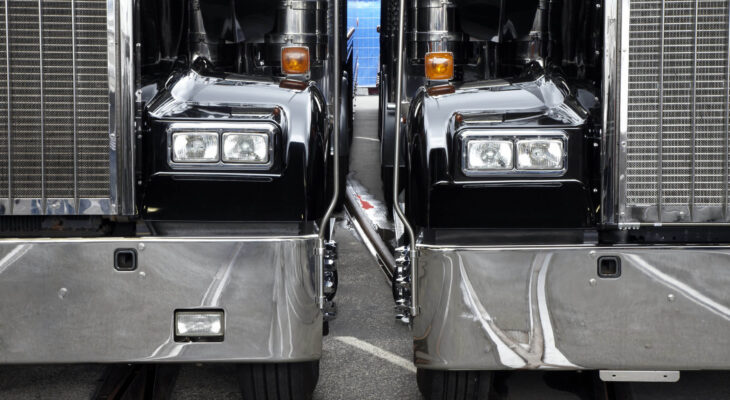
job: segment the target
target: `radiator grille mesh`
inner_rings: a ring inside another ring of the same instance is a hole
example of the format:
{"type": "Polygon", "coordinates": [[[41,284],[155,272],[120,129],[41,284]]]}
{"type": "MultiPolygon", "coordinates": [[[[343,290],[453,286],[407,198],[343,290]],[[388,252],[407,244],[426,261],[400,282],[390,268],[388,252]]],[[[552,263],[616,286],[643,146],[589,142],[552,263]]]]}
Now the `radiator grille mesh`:
{"type": "Polygon", "coordinates": [[[622,215],[623,222],[663,222],[668,223],[719,222],[727,219],[728,182],[727,165],[728,143],[728,26],[729,1],[630,0],[627,116],[624,162],[625,174],[622,215]]]}
{"type": "Polygon", "coordinates": [[[107,40],[107,0],[0,0],[0,122],[0,199],[108,199],[110,194],[108,49],[107,40]]]}

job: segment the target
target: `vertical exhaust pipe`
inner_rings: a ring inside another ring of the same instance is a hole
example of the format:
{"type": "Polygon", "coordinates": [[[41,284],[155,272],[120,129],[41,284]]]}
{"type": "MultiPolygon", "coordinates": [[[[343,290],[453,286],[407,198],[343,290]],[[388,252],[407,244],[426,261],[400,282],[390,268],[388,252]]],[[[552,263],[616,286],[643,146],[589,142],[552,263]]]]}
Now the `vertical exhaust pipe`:
{"type": "Polygon", "coordinates": [[[191,27],[189,35],[189,43],[190,61],[194,66],[205,67],[213,60],[204,24],[200,0],[189,0],[190,16],[190,23],[191,27]]]}
{"type": "Polygon", "coordinates": [[[333,144],[333,168],[334,188],[331,201],[325,214],[321,221],[316,252],[317,263],[316,267],[317,279],[317,300],[319,308],[323,311],[325,304],[324,281],[325,234],[327,225],[337,205],[340,189],[339,185],[340,179],[339,157],[340,113],[340,104],[341,100],[340,95],[341,79],[340,22],[340,0],[334,0],[334,31],[333,56],[334,71],[332,75],[334,81],[333,84],[334,121],[332,142],[333,144]]]}
{"type": "Polygon", "coordinates": [[[403,62],[404,56],[405,16],[405,0],[399,0],[399,24],[397,50],[398,57],[397,62],[396,87],[396,115],[395,138],[393,185],[393,202],[395,209],[397,215],[402,222],[409,238],[411,294],[411,317],[417,316],[419,312],[418,297],[418,253],[416,247],[416,237],[413,229],[400,206],[399,199],[399,175],[401,123],[403,78],[404,68],[403,62]]]}

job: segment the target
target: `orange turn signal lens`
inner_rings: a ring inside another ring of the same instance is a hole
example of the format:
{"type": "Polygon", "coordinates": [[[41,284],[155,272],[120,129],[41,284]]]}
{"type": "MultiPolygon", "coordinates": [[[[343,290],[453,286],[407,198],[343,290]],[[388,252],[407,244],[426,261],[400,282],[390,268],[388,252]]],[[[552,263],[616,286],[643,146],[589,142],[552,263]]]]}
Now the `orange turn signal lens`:
{"type": "Polygon", "coordinates": [[[309,49],[306,47],[286,47],[282,49],[282,73],[289,75],[304,75],[308,73],[310,69],[310,58],[309,49]]]}
{"type": "Polygon", "coordinates": [[[425,74],[428,79],[440,81],[453,79],[454,71],[454,63],[453,54],[449,52],[433,52],[431,53],[427,53],[425,57],[425,74]]]}

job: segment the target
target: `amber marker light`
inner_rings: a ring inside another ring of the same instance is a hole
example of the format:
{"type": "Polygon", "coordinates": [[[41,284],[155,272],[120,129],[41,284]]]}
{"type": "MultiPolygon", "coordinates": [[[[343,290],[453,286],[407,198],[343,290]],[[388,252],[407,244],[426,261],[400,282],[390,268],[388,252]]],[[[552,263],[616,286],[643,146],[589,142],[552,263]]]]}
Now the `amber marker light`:
{"type": "Polygon", "coordinates": [[[429,80],[440,81],[450,80],[453,79],[454,71],[454,63],[453,54],[449,52],[432,52],[425,55],[425,75],[429,80]]]}
{"type": "Polygon", "coordinates": [[[310,58],[309,49],[306,47],[286,47],[282,49],[282,72],[287,75],[305,75],[309,73],[310,69],[310,58]]]}

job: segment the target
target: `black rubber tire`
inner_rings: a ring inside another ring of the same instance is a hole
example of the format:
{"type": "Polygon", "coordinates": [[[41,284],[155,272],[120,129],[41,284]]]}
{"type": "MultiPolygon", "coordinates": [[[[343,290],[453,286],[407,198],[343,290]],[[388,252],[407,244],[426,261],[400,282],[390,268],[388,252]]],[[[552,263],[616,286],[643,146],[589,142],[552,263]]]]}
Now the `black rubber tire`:
{"type": "Polygon", "coordinates": [[[488,400],[493,380],[493,373],[490,371],[441,371],[417,369],[417,381],[420,392],[426,400],[488,400]]]}
{"type": "Polygon", "coordinates": [[[248,400],[311,400],[319,377],[319,360],[311,362],[264,364],[242,364],[238,366],[238,377],[243,399],[248,400]]]}

